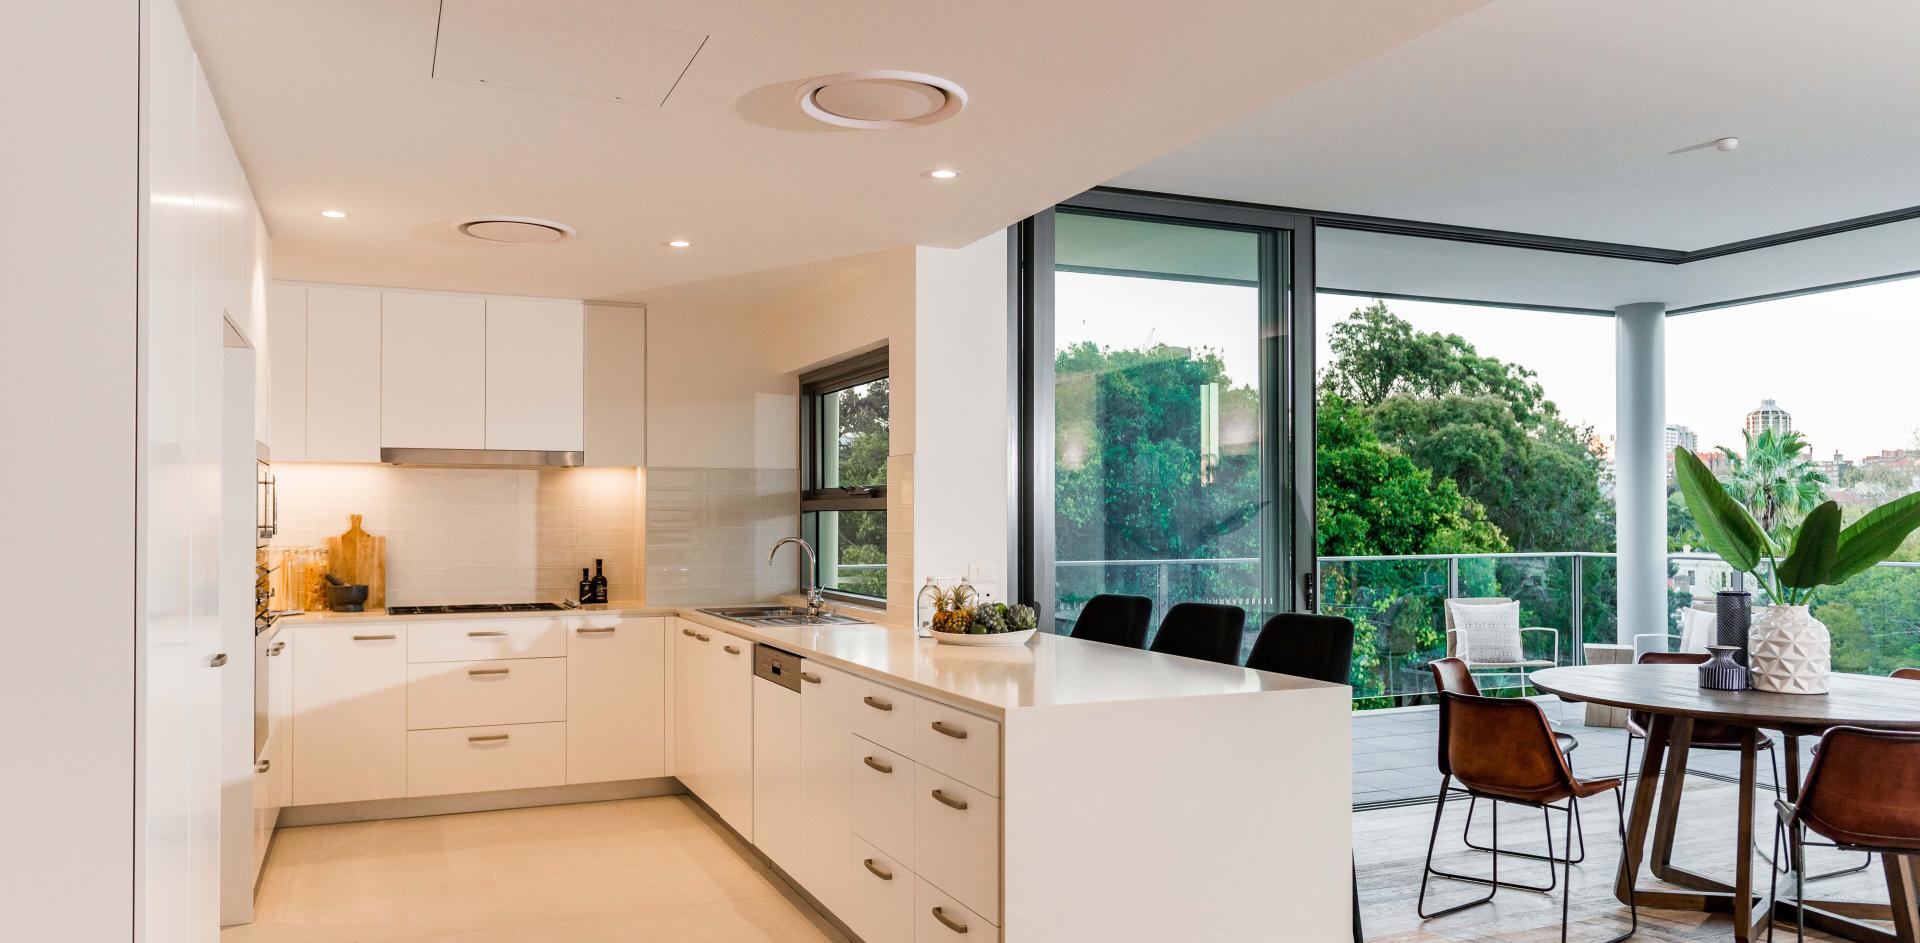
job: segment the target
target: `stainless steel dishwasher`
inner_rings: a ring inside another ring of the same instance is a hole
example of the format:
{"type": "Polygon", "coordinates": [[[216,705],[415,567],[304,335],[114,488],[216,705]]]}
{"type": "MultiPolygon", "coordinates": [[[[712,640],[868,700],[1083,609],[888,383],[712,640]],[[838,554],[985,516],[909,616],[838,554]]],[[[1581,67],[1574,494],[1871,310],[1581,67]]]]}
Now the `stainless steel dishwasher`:
{"type": "Polygon", "coordinates": [[[802,659],[798,655],[763,644],[754,645],[753,726],[754,771],[753,776],[754,844],[787,873],[798,873],[801,853],[801,763],[802,659]]]}

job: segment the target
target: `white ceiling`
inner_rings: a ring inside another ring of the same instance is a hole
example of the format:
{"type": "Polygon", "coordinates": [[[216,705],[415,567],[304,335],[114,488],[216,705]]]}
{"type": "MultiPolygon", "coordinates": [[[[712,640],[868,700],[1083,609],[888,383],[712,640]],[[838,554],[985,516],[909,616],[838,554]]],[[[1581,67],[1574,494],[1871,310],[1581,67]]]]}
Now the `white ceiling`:
{"type": "Polygon", "coordinates": [[[1920,181],[1911,156],[1920,149],[1920,76],[1912,38],[1920,33],[1920,5],[1907,0],[1868,0],[1810,5],[1801,0],[1498,0],[1111,181],[1122,187],[1683,250],[1691,250],[1920,204],[1920,181]],[[1741,137],[1737,151],[1668,152],[1723,136],[1741,137]]]}
{"type": "MultiPolygon", "coordinates": [[[[277,277],[633,301],[651,288],[905,245],[961,246],[1477,8],[1484,0],[1212,0],[1067,3],[996,0],[962,3],[856,0],[829,4],[745,0],[488,0],[506,6],[710,36],[661,107],[432,79],[438,2],[429,0],[181,0],[197,50],[271,230],[277,277]],[[971,96],[965,112],[941,125],[877,133],[830,128],[801,118],[792,98],[799,83],[821,74],[873,68],[930,72],[962,83],[971,96]],[[498,247],[460,241],[449,224],[486,212],[552,218],[577,227],[578,239],[548,246],[498,247]],[[963,171],[955,182],[931,182],[921,172],[946,165],[963,171]],[[346,221],[319,218],[327,207],[347,210],[346,221]],[[679,237],[695,244],[677,252],[662,244],[679,237]]],[[[528,54],[544,63],[566,60],[547,49],[528,54]]]]}

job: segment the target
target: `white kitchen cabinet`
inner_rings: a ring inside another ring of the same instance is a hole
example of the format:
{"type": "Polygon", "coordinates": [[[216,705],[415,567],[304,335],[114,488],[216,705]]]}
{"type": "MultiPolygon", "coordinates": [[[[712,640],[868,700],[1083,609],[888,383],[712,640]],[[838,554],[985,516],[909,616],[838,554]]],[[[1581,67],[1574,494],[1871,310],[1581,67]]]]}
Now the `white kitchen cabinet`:
{"type": "Polygon", "coordinates": [[[307,286],[295,283],[274,282],[267,291],[268,350],[270,379],[268,389],[270,417],[268,441],[274,461],[306,461],[307,391],[307,286]]]}
{"type": "Polygon", "coordinates": [[[673,740],[672,772],[690,791],[698,795],[706,791],[705,735],[699,726],[706,683],[707,650],[711,645],[710,629],[689,620],[674,618],[674,630],[670,636],[673,652],[674,681],[673,740]]]}
{"type": "Polygon", "coordinates": [[[380,445],[386,447],[477,449],[486,448],[487,303],[481,296],[407,291],[381,292],[380,402],[381,406],[380,445]]]}
{"type": "Polygon", "coordinates": [[[408,726],[410,730],[565,721],[567,708],[567,666],[564,658],[533,658],[460,662],[415,663],[408,666],[408,726]]]}
{"type": "MultiPolygon", "coordinates": [[[[755,845],[775,864],[790,874],[799,874],[802,855],[802,727],[803,699],[797,659],[793,661],[792,687],[756,674],[752,681],[752,803],[755,845]]],[[[756,659],[768,649],[751,650],[756,659]]]]}
{"type": "Polygon", "coordinates": [[[844,913],[848,903],[846,860],[852,827],[850,797],[853,768],[848,762],[846,746],[852,740],[850,719],[855,687],[852,676],[814,661],[804,661],[802,671],[800,754],[801,758],[801,850],[799,870],[789,872],[833,913],[844,913]]]}
{"type": "Polygon", "coordinates": [[[292,805],[294,724],[294,663],[298,632],[287,626],[277,637],[268,662],[269,680],[269,727],[271,768],[269,774],[272,787],[272,808],[278,810],[292,805]]]}
{"type": "Polygon", "coordinates": [[[916,872],[992,922],[999,919],[1000,816],[998,799],[919,764],[914,764],[913,813],[914,852],[912,866],[916,872]]]}
{"type": "Polygon", "coordinates": [[[407,795],[407,694],[406,625],[389,623],[314,624],[291,627],[302,636],[294,650],[296,681],[294,711],[293,802],[302,805],[393,798],[407,795]]]}
{"type": "Polygon", "coordinates": [[[914,911],[917,880],[903,862],[859,838],[852,838],[842,859],[850,886],[850,906],[841,916],[864,943],[912,943],[914,936],[914,911]]]}
{"type": "Polygon", "coordinates": [[[584,427],[585,463],[595,466],[646,466],[646,309],[637,306],[590,304],[584,305],[584,427]]]}
{"type": "Polygon", "coordinates": [[[675,775],[743,838],[753,840],[753,683],[751,643],[695,622],[679,620],[679,632],[675,638],[675,775]]]}
{"type": "Polygon", "coordinates": [[[916,887],[913,943],[980,943],[999,939],[999,928],[972,911],[959,901],[923,879],[918,879],[916,887]]]}
{"type": "Polygon", "coordinates": [[[381,425],[381,293],[374,289],[313,285],[306,288],[306,461],[375,462],[380,461],[381,425]]]}
{"type": "Polygon", "coordinates": [[[597,618],[572,626],[567,638],[567,783],[583,783],[653,778],[665,775],[665,705],[666,619],[653,617],[618,620],[597,618]]]}
{"type": "Polygon", "coordinates": [[[876,846],[908,867],[912,867],[915,847],[915,765],[912,760],[856,735],[849,737],[843,747],[844,764],[851,772],[851,821],[853,833],[876,846]]]}
{"type": "Polygon", "coordinates": [[[562,784],[565,775],[566,723],[557,722],[451,728],[412,731],[407,734],[407,796],[420,797],[554,786],[562,784]]]}
{"type": "Polygon", "coordinates": [[[485,448],[513,450],[583,450],[584,344],[582,302],[573,301],[496,297],[486,298],[485,448]]]}

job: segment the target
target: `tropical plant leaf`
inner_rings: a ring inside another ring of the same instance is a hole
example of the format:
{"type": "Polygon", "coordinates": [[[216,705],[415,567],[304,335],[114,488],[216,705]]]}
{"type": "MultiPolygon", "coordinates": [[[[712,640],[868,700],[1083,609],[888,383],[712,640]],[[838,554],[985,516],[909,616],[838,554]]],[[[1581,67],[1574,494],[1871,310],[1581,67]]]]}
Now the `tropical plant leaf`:
{"type": "Polygon", "coordinates": [[[1881,505],[1846,527],[1839,535],[1836,559],[1828,581],[1837,584],[1859,574],[1890,557],[1916,528],[1920,528],[1920,492],[1914,492],[1881,505]]]}
{"type": "Polygon", "coordinates": [[[1841,512],[1837,503],[1827,500],[1810,512],[1797,529],[1791,551],[1785,559],[1779,562],[1776,573],[1781,585],[1798,589],[1809,589],[1832,581],[1841,526],[1841,512]]]}
{"type": "Polygon", "coordinates": [[[1732,498],[1703,462],[1686,448],[1676,448],[1674,452],[1676,478],[1687,504],[1709,547],[1736,569],[1743,572],[1753,572],[1772,549],[1771,543],[1746,508],[1732,498]]]}

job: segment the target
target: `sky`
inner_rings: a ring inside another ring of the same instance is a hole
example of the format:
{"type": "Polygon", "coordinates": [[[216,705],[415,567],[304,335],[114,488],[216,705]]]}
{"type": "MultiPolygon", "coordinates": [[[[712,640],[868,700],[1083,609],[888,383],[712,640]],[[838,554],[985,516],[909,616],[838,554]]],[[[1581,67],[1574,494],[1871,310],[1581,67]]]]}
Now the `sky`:
{"type": "MultiPolygon", "coordinates": [[[[1910,379],[1920,368],[1920,281],[1912,279],[1671,317],[1667,325],[1667,420],[1694,429],[1702,448],[1739,444],[1744,416],[1765,398],[1776,399],[1823,460],[1838,450],[1850,459],[1913,445],[1920,426],[1920,400],[1910,379]]],[[[1133,347],[1154,342],[1219,350],[1235,383],[1252,385],[1257,373],[1257,297],[1252,288],[1059,272],[1056,283],[1056,344],[1088,339],[1109,347],[1133,347]]],[[[1388,308],[1420,330],[1458,333],[1481,353],[1530,368],[1568,421],[1592,426],[1603,439],[1614,433],[1614,324],[1608,317],[1394,300],[1388,308]]],[[[1372,299],[1323,294],[1318,297],[1320,363],[1330,361],[1329,329],[1372,299]]]]}

